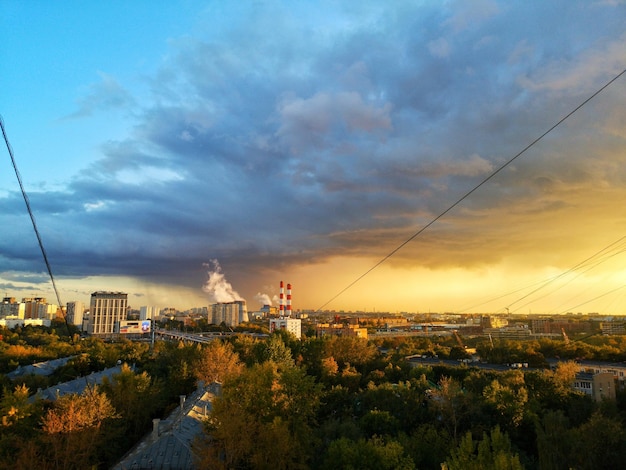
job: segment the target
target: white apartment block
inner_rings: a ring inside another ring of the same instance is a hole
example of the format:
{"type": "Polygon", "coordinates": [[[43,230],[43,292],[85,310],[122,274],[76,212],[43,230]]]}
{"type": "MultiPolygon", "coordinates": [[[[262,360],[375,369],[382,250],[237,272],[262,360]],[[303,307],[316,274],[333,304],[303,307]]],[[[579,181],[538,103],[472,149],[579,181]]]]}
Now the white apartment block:
{"type": "Polygon", "coordinates": [[[88,333],[94,335],[111,335],[115,333],[120,321],[126,319],[127,303],[128,294],[120,292],[100,292],[91,293],[90,312],[90,317],[88,325],[88,333]]]}

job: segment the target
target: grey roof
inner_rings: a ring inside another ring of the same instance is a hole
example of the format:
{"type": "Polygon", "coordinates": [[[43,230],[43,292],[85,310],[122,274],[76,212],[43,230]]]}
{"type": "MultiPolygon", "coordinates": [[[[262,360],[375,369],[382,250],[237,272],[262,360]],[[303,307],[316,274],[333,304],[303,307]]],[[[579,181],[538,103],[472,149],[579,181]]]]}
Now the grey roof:
{"type": "Polygon", "coordinates": [[[219,393],[219,386],[213,384],[208,387],[201,386],[185,399],[184,403],[158,424],[158,437],[154,431],[148,435],[116,465],[111,469],[118,470],[150,469],[173,470],[195,470],[192,446],[193,441],[202,433],[204,420],[209,412],[213,397],[219,393]]]}
{"type": "Polygon", "coordinates": [[[102,381],[103,377],[107,377],[111,379],[113,375],[121,373],[122,366],[119,365],[114,367],[106,369],[102,371],[92,373],[86,376],[52,386],[44,390],[40,390],[29,399],[32,401],[38,398],[49,400],[55,400],[59,397],[68,394],[79,394],[83,392],[87,386],[99,385],[102,381]]]}
{"type": "Polygon", "coordinates": [[[19,366],[14,370],[7,374],[8,378],[12,379],[26,375],[43,375],[45,376],[50,375],[58,368],[64,365],[75,356],[66,357],[37,363],[31,365],[19,366]]]}

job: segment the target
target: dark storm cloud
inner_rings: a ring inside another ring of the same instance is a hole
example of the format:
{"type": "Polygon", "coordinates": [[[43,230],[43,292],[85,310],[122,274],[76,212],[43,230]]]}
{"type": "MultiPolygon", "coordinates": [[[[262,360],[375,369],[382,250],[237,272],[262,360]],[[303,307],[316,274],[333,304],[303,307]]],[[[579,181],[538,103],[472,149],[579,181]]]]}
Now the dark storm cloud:
{"type": "MultiPolygon", "coordinates": [[[[109,75],[87,92],[73,117],[89,115],[100,109],[133,105],[136,119],[127,139],[103,144],[101,158],[75,177],[66,193],[36,193],[31,195],[41,225],[47,227],[49,249],[64,275],[123,274],[196,286],[202,263],[217,257],[224,267],[236,266],[251,270],[318,261],[337,254],[379,256],[400,243],[520,150],[615,72],[625,42],[611,7],[582,3],[521,5],[485,1],[468,8],[465,3],[374,7],[362,16],[335,10],[338,21],[325,29],[310,21],[299,22],[284,8],[245,12],[232,28],[213,34],[209,23],[206,35],[192,35],[172,41],[168,55],[151,82],[152,101],[140,101],[109,75]]],[[[532,211],[560,213],[567,204],[564,186],[576,183],[584,189],[600,182],[623,185],[624,177],[611,176],[607,154],[595,153],[600,162],[587,163],[594,146],[586,136],[603,132],[581,119],[523,162],[517,163],[475,196],[418,248],[406,249],[404,263],[419,259],[424,265],[469,264],[499,259],[501,246],[525,242],[504,222],[518,203],[528,215],[532,211]],[[537,200],[547,193],[552,198],[541,206],[537,200]],[[563,144],[569,138],[581,146],[563,144]],[[495,210],[498,220],[486,213],[495,210]]],[[[20,209],[14,194],[0,200],[3,210],[0,220],[20,209]]],[[[624,120],[622,111],[610,117],[618,147],[624,144],[619,129],[624,120]]],[[[20,250],[16,238],[1,247],[7,253],[20,250]]]]}

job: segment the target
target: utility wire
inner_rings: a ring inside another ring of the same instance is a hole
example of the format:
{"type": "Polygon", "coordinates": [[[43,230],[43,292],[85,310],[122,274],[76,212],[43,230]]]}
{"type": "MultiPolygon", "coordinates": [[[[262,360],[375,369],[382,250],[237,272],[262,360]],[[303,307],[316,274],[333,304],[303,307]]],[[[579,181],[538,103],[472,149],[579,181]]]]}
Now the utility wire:
{"type": "Polygon", "coordinates": [[[60,299],[60,297],[46,252],[35,219],[30,203],[29,199],[23,185],[21,177],[17,167],[12,148],[9,142],[2,117],[0,115],[0,125],[6,146],[8,150],[11,160],[19,185],[22,194],[37,238],[38,243],[42,253],[45,264],[47,268],[59,307],[63,311],[63,305],[60,299]]]}
{"type": "Polygon", "coordinates": [[[425,231],[480,188],[512,163],[532,147],[564,122],[613,83],[626,73],[626,69],[624,69],[567,114],[542,134],[534,140],[514,156],[499,167],[474,187],[459,198],[451,205],[416,232],[376,263],[317,309],[316,313],[333,301],[390,258],[399,251],[406,245],[425,231]]]}
{"type": "MultiPolygon", "coordinates": [[[[555,281],[569,274],[582,267],[586,267],[592,260],[602,254],[610,248],[619,243],[626,238],[626,235],[595,253],[595,254],[580,262],[566,271],[550,279],[535,289],[514,301],[505,308],[510,309],[516,304],[536,293],[540,290],[546,287],[555,281]]],[[[581,274],[590,270],[607,260],[623,252],[625,250],[622,250],[614,253],[607,258],[596,261],[594,265],[582,272],[581,274]]],[[[566,285],[565,283],[558,288],[552,291],[553,292],[566,285]]],[[[517,308],[522,308],[530,303],[529,302],[517,308]]]]}

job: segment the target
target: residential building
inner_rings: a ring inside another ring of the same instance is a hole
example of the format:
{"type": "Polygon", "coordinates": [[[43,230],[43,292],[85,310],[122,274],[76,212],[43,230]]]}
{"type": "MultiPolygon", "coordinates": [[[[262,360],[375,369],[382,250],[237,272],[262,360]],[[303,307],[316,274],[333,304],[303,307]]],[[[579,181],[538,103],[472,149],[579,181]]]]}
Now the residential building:
{"type": "Polygon", "coordinates": [[[141,305],[140,310],[139,320],[155,320],[159,317],[160,311],[159,307],[151,306],[142,306],[141,305]]]}
{"type": "Polygon", "coordinates": [[[25,302],[17,303],[15,297],[5,297],[0,305],[0,318],[13,317],[23,319],[25,318],[25,302]]]}
{"type": "Polygon", "coordinates": [[[67,303],[67,308],[66,317],[68,324],[76,326],[82,329],[84,313],[85,310],[84,303],[80,301],[73,301],[67,303]]]}
{"type": "Polygon", "coordinates": [[[210,322],[217,325],[224,323],[228,326],[232,327],[248,321],[248,313],[245,299],[231,302],[219,303],[211,305],[211,315],[210,322]]]}
{"type": "Polygon", "coordinates": [[[128,294],[120,292],[107,292],[99,291],[91,294],[90,311],[90,318],[88,326],[88,333],[94,335],[103,335],[112,336],[116,331],[116,325],[119,329],[119,321],[126,319],[127,303],[128,294]]]}
{"type": "Polygon", "coordinates": [[[299,339],[301,338],[301,320],[293,318],[285,317],[280,318],[271,318],[269,324],[270,333],[280,330],[285,330],[291,333],[299,339]]]}
{"type": "Polygon", "coordinates": [[[592,397],[596,403],[606,399],[611,400],[616,400],[616,385],[614,375],[609,372],[590,373],[588,372],[577,372],[573,388],[592,397]]]}

